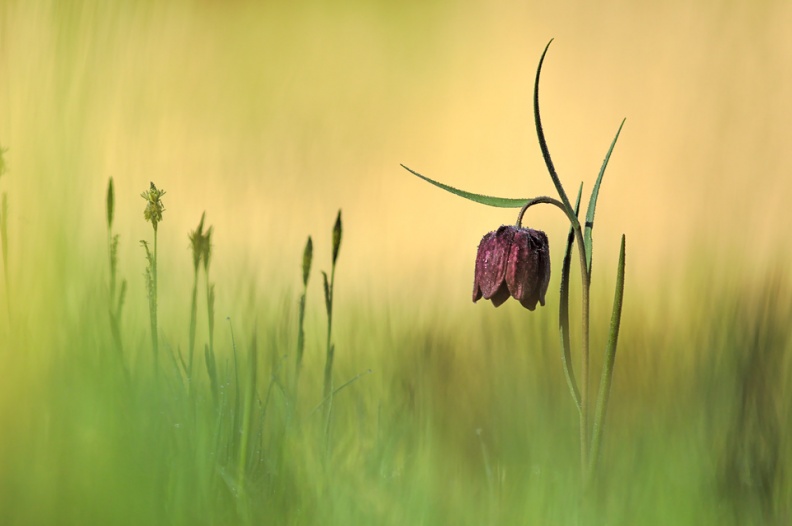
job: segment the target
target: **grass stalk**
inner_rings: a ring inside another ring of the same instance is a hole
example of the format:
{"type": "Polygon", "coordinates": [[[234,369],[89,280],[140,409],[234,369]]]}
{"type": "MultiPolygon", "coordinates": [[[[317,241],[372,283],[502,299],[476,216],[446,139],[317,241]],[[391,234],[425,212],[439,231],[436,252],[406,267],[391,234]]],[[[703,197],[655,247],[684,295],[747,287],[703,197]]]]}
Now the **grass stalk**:
{"type": "Polygon", "coordinates": [[[109,260],[109,288],[108,311],[111,333],[116,350],[127,378],[129,374],[123,361],[123,342],[121,332],[121,316],[126,290],[126,280],[122,280],[120,291],[118,289],[118,274],[117,270],[118,262],[118,250],[119,236],[113,234],[114,205],[114,186],[112,176],[109,180],[106,199],[108,256],[109,260]]]}
{"type": "Polygon", "coordinates": [[[202,259],[205,260],[205,269],[208,274],[208,262],[210,255],[212,226],[204,233],[205,212],[204,212],[196,229],[188,235],[192,247],[194,278],[193,283],[191,301],[189,336],[188,359],[185,369],[189,381],[192,382],[197,320],[197,299],[199,275],[200,264],[202,259]]]}
{"type": "Polygon", "coordinates": [[[191,298],[190,325],[188,357],[188,369],[187,371],[188,379],[192,379],[193,366],[197,319],[197,301],[198,279],[198,271],[196,267],[194,274],[194,277],[191,298]]]}
{"type": "Polygon", "coordinates": [[[303,277],[303,292],[300,298],[299,305],[298,328],[297,350],[295,361],[295,367],[293,387],[293,396],[295,407],[298,401],[298,393],[299,379],[304,351],[305,341],[304,323],[307,292],[307,287],[311,266],[313,249],[311,236],[309,236],[304,249],[302,267],[303,277]]]}
{"type": "MultiPolygon", "coordinates": [[[[7,194],[3,191],[2,198],[2,204],[0,208],[0,244],[2,248],[3,272],[4,276],[7,311],[9,326],[13,329],[14,325],[12,320],[11,297],[8,263],[8,203],[7,194]]],[[[0,146],[0,177],[2,177],[6,171],[6,166],[4,154],[7,150],[0,146]]]]}
{"type": "Polygon", "coordinates": [[[2,196],[2,207],[0,210],[0,241],[2,245],[3,271],[4,277],[7,308],[7,313],[9,321],[9,325],[13,328],[11,301],[11,284],[9,278],[8,251],[8,201],[7,194],[4,192],[2,196]]]}
{"type": "Polygon", "coordinates": [[[148,266],[146,274],[149,302],[151,335],[155,372],[159,373],[159,352],[157,306],[158,301],[158,275],[157,271],[158,261],[158,225],[162,220],[165,209],[161,197],[167,192],[158,189],[151,181],[149,190],[142,193],[141,197],[147,202],[144,212],[144,219],[152,224],[154,235],[154,245],[153,254],[149,251],[148,244],[144,241],[140,241],[146,251],[148,266]]]}
{"type": "Polygon", "coordinates": [[[580,418],[580,451],[582,480],[586,480],[586,472],[588,468],[588,423],[589,419],[588,400],[589,368],[589,330],[590,278],[582,230],[573,209],[567,207],[557,199],[545,196],[530,199],[523,207],[518,216],[517,225],[521,224],[523,216],[527,209],[537,204],[551,204],[562,210],[568,217],[577,243],[581,269],[582,291],[582,332],[581,355],[580,418]]]}
{"type": "Polygon", "coordinates": [[[159,370],[159,352],[158,329],[158,281],[157,276],[158,240],[158,232],[156,228],[154,230],[154,252],[152,265],[153,285],[153,289],[151,303],[151,334],[155,365],[155,369],[159,370]]]}
{"type": "Polygon", "coordinates": [[[241,416],[240,439],[237,468],[237,486],[241,493],[245,493],[246,469],[248,458],[248,451],[253,420],[254,401],[256,397],[257,369],[257,349],[256,338],[254,334],[248,361],[248,376],[245,388],[244,399],[241,409],[242,413],[241,416]]]}
{"type": "Polygon", "coordinates": [[[333,305],[334,297],[334,286],[336,265],[341,243],[342,231],[341,210],[339,210],[337,216],[333,229],[332,236],[332,264],[329,282],[327,273],[323,272],[323,280],[327,318],[326,360],[324,374],[323,399],[327,399],[325,415],[326,421],[326,442],[329,436],[330,420],[332,412],[333,396],[333,389],[332,372],[334,359],[335,349],[332,339],[333,305]]]}

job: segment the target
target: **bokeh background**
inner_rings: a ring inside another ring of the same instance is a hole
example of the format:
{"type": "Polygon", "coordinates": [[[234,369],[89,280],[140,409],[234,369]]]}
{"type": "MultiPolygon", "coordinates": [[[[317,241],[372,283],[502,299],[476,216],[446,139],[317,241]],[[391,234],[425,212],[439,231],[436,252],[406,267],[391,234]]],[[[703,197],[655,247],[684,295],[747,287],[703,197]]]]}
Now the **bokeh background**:
{"type": "MultiPolygon", "coordinates": [[[[509,332],[498,341],[522,345],[520,307],[509,304],[498,310],[470,303],[475,249],[484,233],[515,220],[515,211],[478,206],[429,186],[399,167],[400,162],[430,177],[469,191],[507,197],[555,195],[535,138],[531,99],[540,51],[552,37],[541,83],[541,108],[550,151],[569,195],[582,180],[586,199],[621,118],[627,119],[601,189],[595,233],[594,287],[599,300],[600,342],[608,319],[621,233],[627,234],[626,323],[632,323],[615,386],[635,396],[622,406],[622,439],[628,444],[641,404],[659,398],[658,381],[666,396],[693,388],[674,384],[675,370],[708,372],[727,327],[744,336],[781,330],[788,303],[788,203],[792,190],[792,47],[790,2],[673,1],[650,4],[624,0],[589,2],[446,1],[232,2],[197,1],[65,2],[1,0],[0,5],[0,139],[8,172],[0,178],[0,190],[8,195],[10,305],[16,317],[2,316],[0,335],[27,331],[26,347],[6,348],[7,370],[26,372],[0,389],[0,422],[33,421],[26,411],[44,399],[37,387],[19,387],[70,343],[93,303],[103,301],[107,265],[104,197],[108,178],[114,177],[121,275],[130,282],[126,323],[130,338],[145,348],[147,315],[140,240],[152,238],[139,195],[152,181],[165,190],[165,216],[159,230],[161,315],[174,340],[185,339],[191,276],[187,234],[205,211],[215,230],[212,278],[218,283],[217,317],[236,316],[245,331],[276,315],[293,324],[300,281],[300,260],[307,235],[314,236],[315,269],[309,288],[309,322],[317,324],[305,360],[322,366],[321,269],[330,269],[330,231],[338,208],[343,210],[344,238],[337,276],[341,345],[354,350],[338,364],[347,374],[381,364],[393,400],[416,395],[409,375],[432,380],[437,413],[465,406],[441,425],[468,430],[481,418],[501,422],[488,404],[524,396],[508,373],[532,368],[528,357],[476,374],[498,348],[491,338],[497,326],[509,332]],[[438,350],[420,373],[409,364],[423,355],[410,343],[413,332],[422,343],[448,339],[458,376],[444,377],[448,357],[438,350]],[[496,397],[489,386],[494,370],[503,375],[496,397]],[[17,404],[21,390],[32,393],[29,406],[17,404]],[[762,293],[779,293],[768,304],[762,293]]],[[[556,208],[531,209],[525,222],[548,233],[557,270],[567,227],[556,208]]],[[[531,322],[555,347],[556,272],[545,312],[531,322]]],[[[14,480],[10,445],[5,452],[5,499],[14,480]]],[[[17,431],[17,447],[23,448],[32,424],[17,431]]],[[[573,408],[561,403],[550,412],[564,411],[574,429],[573,408]]],[[[789,359],[776,359],[763,370],[788,367],[789,359]]],[[[672,421],[683,420],[672,404],[664,406],[672,421]]],[[[666,427],[641,427],[662,436],[666,427]]],[[[476,440],[459,449],[479,451],[476,440]]],[[[774,343],[790,348],[782,333],[774,343]]]]}
{"type": "MultiPolygon", "coordinates": [[[[785,146],[792,124],[792,40],[785,30],[790,8],[784,1],[741,4],[670,2],[648,7],[629,2],[535,4],[530,2],[333,2],[173,2],[163,5],[145,2],[104,4],[85,2],[2,2],[0,40],[0,143],[6,147],[9,176],[2,180],[11,201],[14,253],[26,251],[56,224],[69,231],[75,251],[97,249],[103,241],[100,204],[108,177],[115,177],[119,199],[118,229],[123,239],[138,240],[147,232],[138,195],[151,180],[168,191],[162,242],[177,248],[205,209],[217,232],[217,264],[226,270],[245,260],[262,281],[293,268],[307,234],[321,243],[338,207],[347,217],[346,280],[371,295],[427,288],[456,302],[465,298],[459,280],[469,280],[475,247],[483,233],[514,220],[514,212],[481,208],[429,187],[398,167],[401,162],[431,177],[475,192],[517,197],[554,194],[537,146],[531,108],[532,82],[541,49],[553,37],[540,92],[548,142],[568,194],[583,180],[586,196],[621,118],[628,118],[604,183],[597,227],[598,255],[603,271],[614,266],[620,233],[627,233],[632,287],[656,287],[670,270],[692,261],[715,270],[740,263],[753,268],[783,252],[791,159],[785,146]]],[[[557,247],[564,231],[563,219],[556,211],[531,213],[530,224],[548,231],[557,247]]]]}

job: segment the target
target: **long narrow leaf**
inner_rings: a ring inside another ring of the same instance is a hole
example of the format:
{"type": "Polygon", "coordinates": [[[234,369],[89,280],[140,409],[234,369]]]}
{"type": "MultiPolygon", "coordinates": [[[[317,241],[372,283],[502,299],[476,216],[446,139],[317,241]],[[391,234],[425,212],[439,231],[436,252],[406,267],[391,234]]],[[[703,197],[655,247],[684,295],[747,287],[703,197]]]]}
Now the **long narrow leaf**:
{"type": "Polygon", "coordinates": [[[584,240],[586,249],[587,267],[589,274],[591,274],[592,258],[592,247],[593,243],[592,232],[594,224],[594,219],[597,201],[600,187],[609,159],[614,148],[626,119],[623,119],[605,157],[592,192],[589,202],[586,217],[584,236],[584,240]]]}
{"type": "MultiPolygon", "coordinates": [[[[542,126],[539,107],[539,83],[542,66],[549,47],[553,40],[551,39],[546,46],[541,56],[535,79],[534,94],[534,115],[537,134],[544,161],[561,200],[567,210],[567,214],[571,216],[572,207],[556,172],[549,152],[542,126]]],[[[580,228],[576,218],[573,226],[580,228]]]]}
{"type": "Polygon", "coordinates": [[[589,475],[593,476],[595,470],[601,444],[612,379],[622,311],[625,273],[625,235],[622,236],[617,276],[617,281],[608,340],[595,413],[595,417],[591,449],[589,475]]]}
{"type": "Polygon", "coordinates": [[[449,186],[427,177],[401,164],[402,167],[411,173],[427,182],[451,193],[472,201],[489,206],[503,208],[522,208],[531,198],[504,198],[472,193],[449,186]]]}
{"type": "MultiPolygon", "coordinates": [[[[562,361],[565,374],[569,388],[579,412],[582,411],[581,397],[574,374],[572,366],[571,355],[569,316],[569,279],[572,251],[575,237],[574,230],[570,225],[562,267],[561,276],[559,310],[559,324],[562,347],[562,361]]],[[[581,183],[577,197],[575,207],[575,214],[577,215],[579,208],[582,192],[583,184],[581,183]]]]}

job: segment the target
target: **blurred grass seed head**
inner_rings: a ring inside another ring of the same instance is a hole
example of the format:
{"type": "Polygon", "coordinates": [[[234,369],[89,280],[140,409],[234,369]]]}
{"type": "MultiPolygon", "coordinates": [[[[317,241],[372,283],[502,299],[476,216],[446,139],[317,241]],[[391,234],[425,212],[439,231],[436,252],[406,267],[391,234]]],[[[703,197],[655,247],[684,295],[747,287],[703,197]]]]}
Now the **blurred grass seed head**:
{"type": "Polygon", "coordinates": [[[144,210],[144,219],[152,223],[152,225],[155,231],[157,230],[158,223],[162,221],[162,216],[165,209],[160,197],[166,194],[165,190],[161,190],[157,189],[153,182],[150,182],[150,189],[141,193],[141,197],[145,199],[147,202],[146,208],[144,210]]]}

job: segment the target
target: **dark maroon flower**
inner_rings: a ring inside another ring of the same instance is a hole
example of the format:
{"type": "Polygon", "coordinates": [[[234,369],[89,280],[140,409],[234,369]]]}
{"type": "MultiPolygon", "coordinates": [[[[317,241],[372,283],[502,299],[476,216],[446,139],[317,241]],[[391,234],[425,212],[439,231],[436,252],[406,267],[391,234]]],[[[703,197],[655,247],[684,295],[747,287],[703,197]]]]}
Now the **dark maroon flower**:
{"type": "Polygon", "coordinates": [[[512,226],[501,226],[497,231],[486,234],[480,243],[476,259],[473,301],[475,302],[482,297],[491,301],[496,308],[511,296],[517,300],[527,309],[534,310],[538,301],[543,307],[550,276],[550,264],[548,239],[544,232],[512,226]]]}

